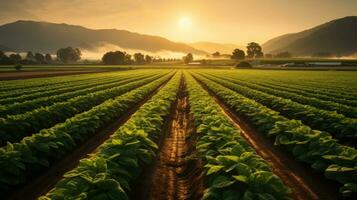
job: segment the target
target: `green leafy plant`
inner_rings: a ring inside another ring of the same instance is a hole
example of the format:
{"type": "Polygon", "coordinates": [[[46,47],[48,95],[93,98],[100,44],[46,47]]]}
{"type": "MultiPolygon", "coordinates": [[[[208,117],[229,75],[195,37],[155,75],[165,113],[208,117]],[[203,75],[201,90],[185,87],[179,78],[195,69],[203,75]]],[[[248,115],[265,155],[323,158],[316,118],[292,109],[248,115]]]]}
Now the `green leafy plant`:
{"type": "Polygon", "coordinates": [[[81,160],[79,166],[69,172],[67,172],[62,180],[58,182],[54,189],[39,199],[110,199],[129,199],[127,194],[130,190],[132,182],[137,179],[143,170],[152,160],[158,147],[154,140],[161,134],[165,116],[170,113],[170,109],[177,96],[180,82],[181,74],[177,73],[169,83],[164,87],[146,103],[121,127],[103,144],[99,147],[97,151],[88,158],[81,160]]]}
{"type": "Polygon", "coordinates": [[[289,199],[290,189],[286,187],[278,177],[272,173],[270,169],[263,159],[256,154],[256,153],[240,135],[240,131],[228,120],[219,107],[203,88],[198,85],[189,74],[185,73],[189,95],[189,102],[197,133],[199,137],[196,147],[203,160],[205,171],[204,175],[207,188],[204,193],[203,199],[289,199]]]}
{"type": "Polygon", "coordinates": [[[355,171],[357,164],[357,151],[353,148],[339,144],[329,133],[311,129],[298,120],[290,120],[280,115],[280,113],[270,109],[260,104],[253,100],[247,98],[236,92],[214,82],[202,76],[195,74],[194,76],[204,84],[234,111],[248,120],[263,133],[267,135],[275,138],[275,144],[285,146],[297,160],[310,164],[312,168],[325,174],[326,178],[334,180],[342,184],[340,191],[343,195],[348,196],[356,192],[355,184],[357,183],[357,178],[355,175],[355,171]]]}
{"type": "Polygon", "coordinates": [[[171,78],[173,74],[171,73],[146,85],[130,91],[128,93],[107,101],[87,111],[68,119],[63,123],[58,124],[52,128],[42,130],[38,133],[28,137],[23,138],[21,142],[12,144],[8,142],[6,147],[0,148],[0,188],[4,190],[29,181],[27,176],[40,173],[42,170],[47,168],[55,161],[61,158],[76,147],[76,145],[84,141],[101,128],[124,114],[133,106],[142,100],[163,83],[171,78]]]}

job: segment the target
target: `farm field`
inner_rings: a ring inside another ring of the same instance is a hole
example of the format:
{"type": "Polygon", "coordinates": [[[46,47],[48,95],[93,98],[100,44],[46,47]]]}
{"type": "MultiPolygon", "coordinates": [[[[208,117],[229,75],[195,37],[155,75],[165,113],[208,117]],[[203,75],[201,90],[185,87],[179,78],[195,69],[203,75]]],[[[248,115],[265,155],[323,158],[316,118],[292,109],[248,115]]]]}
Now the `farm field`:
{"type": "Polygon", "coordinates": [[[329,200],[357,199],[357,71],[324,71],[209,69],[188,69],[189,67],[173,69],[137,69],[48,77],[0,81],[0,189],[1,199],[159,199],[234,199],[255,200],[320,199],[329,200]]]}

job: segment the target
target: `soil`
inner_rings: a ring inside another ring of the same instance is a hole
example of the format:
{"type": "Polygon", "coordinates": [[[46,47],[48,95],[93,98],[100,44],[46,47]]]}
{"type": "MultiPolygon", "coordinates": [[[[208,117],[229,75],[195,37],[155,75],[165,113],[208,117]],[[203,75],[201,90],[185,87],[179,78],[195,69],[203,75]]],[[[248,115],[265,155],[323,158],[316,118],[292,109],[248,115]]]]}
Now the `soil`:
{"type": "Polygon", "coordinates": [[[149,95],[145,99],[141,101],[133,107],[129,109],[126,113],[117,120],[107,126],[103,129],[99,131],[89,139],[82,143],[78,145],[78,147],[59,161],[50,165],[52,166],[39,175],[33,177],[31,182],[10,192],[8,195],[4,195],[6,199],[13,200],[36,199],[40,196],[45,194],[52,189],[59,180],[62,179],[63,175],[67,172],[78,166],[79,162],[82,158],[88,157],[88,154],[92,153],[104,142],[121,126],[145,103],[163,87],[170,79],[163,83],[157,88],[149,95]]]}
{"type": "Polygon", "coordinates": [[[195,155],[195,149],[196,135],[192,126],[189,113],[188,96],[183,79],[181,79],[181,83],[177,101],[173,107],[173,111],[167,123],[168,125],[166,128],[164,137],[161,142],[157,158],[149,172],[143,178],[145,182],[141,187],[139,194],[136,194],[133,199],[168,200],[200,199],[203,193],[204,188],[202,178],[202,165],[200,160],[187,158],[195,155]]]}
{"type": "Polygon", "coordinates": [[[339,194],[338,189],[340,185],[323,177],[323,175],[315,171],[309,166],[295,160],[292,155],[287,152],[283,147],[275,146],[273,140],[260,133],[242,117],[240,117],[229,108],[212,92],[201,82],[196,79],[204,89],[206,89],[217,103],[221,106],[222,110],[237,128],[241,130],[241,134],[246,140],[266,162],[270,165],[273,172],[280,177],[284,184],[292,189],[291,198],[298,200],[334,200],[345,199],[339,194]]]}

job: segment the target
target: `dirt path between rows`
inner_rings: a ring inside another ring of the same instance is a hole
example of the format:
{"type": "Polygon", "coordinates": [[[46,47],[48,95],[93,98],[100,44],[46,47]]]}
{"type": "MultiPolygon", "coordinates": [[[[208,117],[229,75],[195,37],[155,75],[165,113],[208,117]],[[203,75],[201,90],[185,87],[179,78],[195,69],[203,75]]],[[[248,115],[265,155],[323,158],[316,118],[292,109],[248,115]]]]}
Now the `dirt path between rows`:
{"type": "Polygon", "coordinates": [[[338,191],[338,184],[326,179],[320,174],[314,171],[308,166],[295,160],[292,155],[287,152],[284,148],[274,145],[274,141],[264,135],[248,124],[244,119],[239,117],[228,107],[212,92],[201,82],[197,78],[196,81],[206,90],[207,90],[212,97],[220,106],[225,115],[229,118],[236,127],[241,130],[241,134],[245,139],[256,151],[271,167],[272,171],[281,178],[285,185],[286,185],[292,189],[291,198],[298,200],[338,200],[343,199],[338,191]]]}
{"type": "Polygon", "coordinates": [[[167,123],[169,123],[164,136],[161,142],[159,153],[150,173],[144,178],[148,180],[144,186],[146,191],[142,195],[136,196],[136,199],[167,200],[201,199],[200,198],[203,192],[203,183],[201,177],[201,172],[202,172],[200,160],[192,159],[187,159],[187,157],[193,155],[195,151],[195,143],[196,139],[194,130],[190,121],[188,99],[188,94],[185,88],[185,84],[182,77],[177,103],[173,106],[173,111],[171,116],[167,123]]]}
{"type": "Polygon", "coordinates": [[[12,191],[8,194],[3,196],[5,199],[12,200],[36,199],[40,196],[45,194],[52,189],[55,185],[63,176],[67,172],[78,166],[80,160],[86,157],[93,152],[104,142],[121,126],[130,119],[133,114],[145,103],[163,87],[167,84],[167,82],[175,75],[172,75],[169,79],[163,83],[151,93],[144,99],[131,108],[122,116],[115,121],[96,133],[87,140],[81,144],[79,144],[77,148],[68,154],[62,159],[56,163],[52,163],[50,168],[45,171],[40,175],[34,176],[32,180],[28,184],[16,189],[12,191]]]}

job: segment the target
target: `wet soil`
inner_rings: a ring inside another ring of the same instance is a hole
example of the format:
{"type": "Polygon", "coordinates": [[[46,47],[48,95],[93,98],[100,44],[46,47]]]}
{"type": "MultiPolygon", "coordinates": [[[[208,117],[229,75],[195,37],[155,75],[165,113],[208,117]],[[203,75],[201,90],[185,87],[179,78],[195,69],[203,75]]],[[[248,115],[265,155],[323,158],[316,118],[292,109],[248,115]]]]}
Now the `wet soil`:
{"type": "Polygon", "coordinates": [[[136,195],[134,199],[167,200],[200,199],[203,193],[203,187],[201,161],[194,158],[196,137],[193,126],[192,126],[189,113],[188,96],[185,86],[184,80],[182,78],[177,101],[173,107],[173,112],[169,118],[164,137],[161,142],[160,149],[157,158],[150,171],[144,178],[148,181],[142,186],[146,189],[142,190],[141,195],[136,195]]]}

